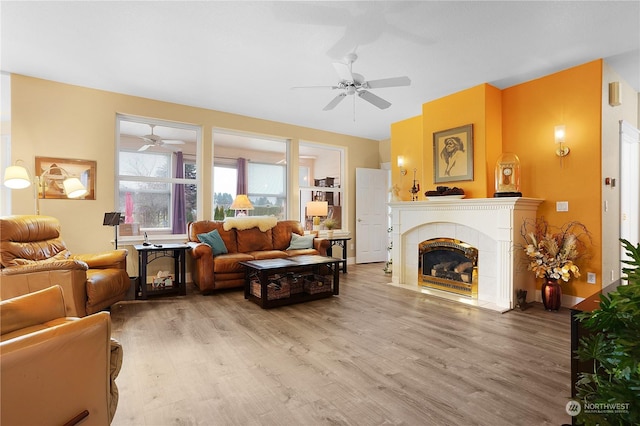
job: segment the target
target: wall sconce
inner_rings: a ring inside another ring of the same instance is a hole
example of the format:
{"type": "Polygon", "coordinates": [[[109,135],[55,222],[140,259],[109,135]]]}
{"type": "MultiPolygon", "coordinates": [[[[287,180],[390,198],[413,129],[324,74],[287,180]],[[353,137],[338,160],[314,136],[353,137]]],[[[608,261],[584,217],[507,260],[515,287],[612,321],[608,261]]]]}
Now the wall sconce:
{"type": "Polygon", "coordinates": [[[397,159],[397,166],[399,167],[401,175],[404,176],[407,174],[407,170],[404,167],[404,157],[402,156],[398,156],[397,159]]]}
{"type": "Polygon", "coordinates": [[[555,127],[554,131],[555,143],[560,146],[556,149],[556,156],[563,157],[568,155],[570,151],[569,147],[563,145],[565,142],[565,125],[559,125],[555,127]]]}
{"type": "MultiPolygon", "coordinates": [[[[54,171],[56,177],[62,176],[62,185],[67,198],[77,198],[81,197],[87,193],[87,189],[77,177],[73,177],[63,168],[56,165],[52,165],[42,172],[41,176],[36,176],[35,181],[35,197],[36,203],[35,205],[36,215],[40,215],[39,201],[40,197],[38,193],[41,186],[42,193],[45,194],[45,177],[53,175],[54,171]]],[[[29,187],[32,183],[32,179],[31,175],[26,167],[19,165],[23,160],[17,160],[15,166],[10,166],[5,169],[4,180],[5,186],[12,189],[21,189],[29,187]]]]}

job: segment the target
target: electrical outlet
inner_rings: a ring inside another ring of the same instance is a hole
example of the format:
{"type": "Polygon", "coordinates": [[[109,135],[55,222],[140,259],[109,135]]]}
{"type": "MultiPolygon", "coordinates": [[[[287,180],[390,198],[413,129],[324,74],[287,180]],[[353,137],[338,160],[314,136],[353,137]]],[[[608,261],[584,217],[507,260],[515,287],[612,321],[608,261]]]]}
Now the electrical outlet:
{"type": "Polygon", "coordinates": [[[596,274],[592,272],[588,272],[587,275],[587,283],[592,284],[596,284],[596,274]]]}
{"type": "Polygon", "coordinates": [[[569,208],[568,201],[557,201],[556,204],[556,211],[559,212],[568,212],[569,210],[569,208]]]}

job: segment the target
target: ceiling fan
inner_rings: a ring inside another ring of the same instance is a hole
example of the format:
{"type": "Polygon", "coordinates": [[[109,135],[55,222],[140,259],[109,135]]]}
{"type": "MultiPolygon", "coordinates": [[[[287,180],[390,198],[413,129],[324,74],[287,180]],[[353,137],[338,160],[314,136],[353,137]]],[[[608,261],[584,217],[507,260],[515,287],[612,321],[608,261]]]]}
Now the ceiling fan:
{"type": "Polygon", "coordinates": [[[151,129],[151,133],[144,136],[139,137],[147,143],[137,150],[140,151],[145,151],[150,148],[155,146],[174,145],[181,145],[186,143],[180,140],[172,140],[164,139],[159,136],[154,134],[154,129],[155,125],[150,124],[151,129]]]}
{"type": "Polygon", "coordinates": [[[409,86],[411,82],[409,78],[405,76],[366,81],[363,75],[352,72],[352,65],[358,58],[357,54],[352,52],[345,57],[345,63],[341,62],[332,62],[340,80],[337,86],[314,86],[294,87],[294,89],[320,88],[338,89],[342,91],[322,109],[325,111],[332,110],[348,95],[356,95],[380,109],[386,109],[392,104],[366,89],[374,89],[404,86],[409,86]]]}

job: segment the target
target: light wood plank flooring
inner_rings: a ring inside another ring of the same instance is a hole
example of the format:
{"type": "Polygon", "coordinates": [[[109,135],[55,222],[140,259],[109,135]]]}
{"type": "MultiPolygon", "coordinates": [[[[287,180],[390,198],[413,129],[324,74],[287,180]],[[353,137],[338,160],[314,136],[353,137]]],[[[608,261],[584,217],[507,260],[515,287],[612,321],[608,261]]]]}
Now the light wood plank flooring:
{"type": "Polygon", "coordinates": [[[241,291],[229,291],[204,297],[191,288],[186,296],[122,302],[112,307],[112,334],[124,346],[124,364],[117,381],[121,397],[113,425],[530,425],[560,425],[571,421],[564,408],[570,394],[570,317],[567,308],[557,313],[544,312],[540,303],[525,311],[516,310],[501,314],[440,299],[388,285],[391,277],[382,273],[383,264],[349,265],[349,274],[341,274],[340,295],[332,298],[267,310],[245,300],[241,291]]]}

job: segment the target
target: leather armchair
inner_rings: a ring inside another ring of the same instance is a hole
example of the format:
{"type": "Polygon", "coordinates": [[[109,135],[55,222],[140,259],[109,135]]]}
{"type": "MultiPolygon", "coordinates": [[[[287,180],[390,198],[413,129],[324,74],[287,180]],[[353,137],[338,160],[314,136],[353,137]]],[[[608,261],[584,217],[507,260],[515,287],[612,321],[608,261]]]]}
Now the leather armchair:
{"type": "Polygon", "coordinates": [[[72,255],[61,237],[59,221],[53,217],[33,215],[0,216],[0,299],[4,300],[36,291],[55,285],[61,285],[65,297],[66,315],[81,317],[100,311],[125,298],[130,286],[130,281],[126,271],[126,262],[127,250],[121,249],[95,254],[72,255]]]}
{"type": "Polygon", "coordinates": [[[51,425],[74,424],[80,421],[88,425],[109,425],[117,409],[118,393],[115,381],[122,364],[122,348],[118,342],[110,338],[111,328],[110,313],[101,312],[81,318],[65,316],[65,305],[61,286],[55,286],[46,289],[0,302],[0,396],[1,400],[0,423],[8,425],[51,425]]]}

